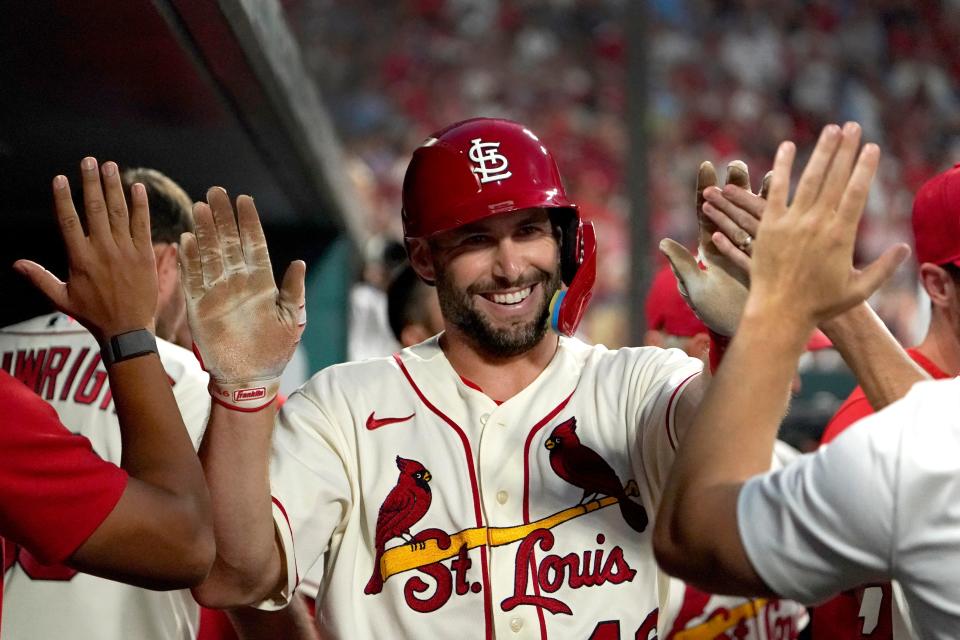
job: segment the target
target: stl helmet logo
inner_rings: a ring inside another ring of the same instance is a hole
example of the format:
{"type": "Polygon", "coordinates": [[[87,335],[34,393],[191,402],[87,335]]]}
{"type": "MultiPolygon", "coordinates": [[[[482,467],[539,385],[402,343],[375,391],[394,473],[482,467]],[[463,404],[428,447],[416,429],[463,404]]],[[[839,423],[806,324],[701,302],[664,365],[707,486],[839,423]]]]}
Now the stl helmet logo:
{"type": "Polygon", "coordinates": [[[506,157],[498,152],[500,142],[483,142],[481,138],[474,138],[468,153],[470,160],[477,165],[471,170],[479,176],[482,183],[507,179],[512,176],[512,172],[508,171],[508,161],[506,157]]]}

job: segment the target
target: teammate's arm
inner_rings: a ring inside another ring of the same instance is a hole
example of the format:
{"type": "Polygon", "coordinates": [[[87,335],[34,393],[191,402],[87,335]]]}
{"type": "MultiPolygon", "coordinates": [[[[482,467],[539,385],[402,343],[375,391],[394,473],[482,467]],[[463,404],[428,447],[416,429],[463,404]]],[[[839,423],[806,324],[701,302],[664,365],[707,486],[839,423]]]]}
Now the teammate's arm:
{"type": "Polygon", "coordinates": [[[281,591],[287,582],[272,515],[269,474],[269,462],[275,413],[272,407],[256,412],[237,412],[215,402],[199,453],[212,499],[212,507],[217,546],[214,564],[207,579],[193,590],[194,597],[201,605],[212,608],[236,607],[253,604],[281,591]]]}
{"type": "MultiPolygon", "coordinates": [[[[198,583],[206,575],[214,555],[208,495],[202,472],[159,358],[155,352],[112,363],[107,368],[120,426],[123,450],[122,466],[131,476],[118,502],[108,516],[70,557],[67,563],[89,573],[152,588],[180,588],[198,583]]],[[[102,346],[123,333],[152,327],[157,298],[157,284],[146,194],[142,185],[134,185],[129,215],[116,164],[109,162],[103,166],[103,186],[95,158],[86,158],[81,165],[87,230],[86,235],[74,206],[66,177],[55,177],[53,191],[58,220],[68,254],[69,278],[66,284],[37,264],[23,259],[14,266],[34,283],[61,310],[77,319],[95,335],[102,346]]]]}
{"type": "Polygon", "coordinates": [[[697,415],[677,454],[661,503],[653,537],[658,560],[667,571],[705,590],[747,594],[770,592],[747,558],[737,520],[737,504],[744,481],[767,470],[777,430],[786,406],[796,363],[815,324],[864,300],[906,256],[906,246],[898,245],[861,273],[850,266],[856,229],[879,156],[878,148],[868,144],[854,166],[860,128],[849,124],[842,133],[835,125],[825,128],[798,186],[793,203],[787,208],[789,176],[795,150],[788,142],[778,149],[767,207],[756,246],[752,287],[738,332],[706,393],[697,415]]]}
{"type": "Polygon", "coordinates": [[[208,203],[198,203],[194,209],[196,234],[184,233],[180,243],[182,276],[191,331],[205,368],[210,374],[213,409],[199,453],[212,497],[217,553],[209,578],[193,591],[196,599],[206,607],[221,608],[252,604],[279,593],[288,582],[272,515],[269,463],[279,377],[295,349],[304,327],[304,262],[296,261],[289,267],[279,290],[276,286],[265,239],[253,201],[248,195],[237,198],[237,218],[225,190],[215,186],[207,192],[208,203]]]}
{"type": "Polygon", "coordinates": [[[822,323],[821,327],[831,340],[855,375],[871,406],[877,411],[903,397],[915,383],[930,378],[929,374],[910,357],[867,303],[863,302],[845,313],[822,323]]]}

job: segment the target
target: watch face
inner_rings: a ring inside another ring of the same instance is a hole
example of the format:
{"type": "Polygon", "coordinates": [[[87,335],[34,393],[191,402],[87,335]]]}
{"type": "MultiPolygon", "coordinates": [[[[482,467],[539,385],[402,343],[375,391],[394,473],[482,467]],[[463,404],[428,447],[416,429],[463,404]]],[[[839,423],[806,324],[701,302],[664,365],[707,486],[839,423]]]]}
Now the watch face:
{"type": "Polygon", "coordinates": [[[156,340],[152,333],[145,329],[136,330],[113,336],[102,350],[102,359],[107,365],[136,357],[157,352],[156,340]]]}

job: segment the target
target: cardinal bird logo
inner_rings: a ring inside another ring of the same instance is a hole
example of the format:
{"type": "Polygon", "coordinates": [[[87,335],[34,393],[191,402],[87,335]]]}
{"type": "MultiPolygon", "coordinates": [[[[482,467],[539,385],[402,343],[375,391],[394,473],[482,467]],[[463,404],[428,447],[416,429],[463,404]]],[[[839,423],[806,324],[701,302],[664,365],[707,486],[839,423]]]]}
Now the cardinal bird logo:
{"type": "Polygon", "coordinates": [[[560,478],[584,490],[580,504],[586,503],[588,497],[595,498],[600,495],[611,496],[617,498],[621,513],[627,524],[638,532],[644,532],[649,522],[647,513],[643,505],[629,500],[624,486],[611,466],[597,453],[582,443],[576,433],[576,417],[567,420],[555,427],[551,435],[545,442],[545,446],[548,450],[551,467],[560,478]]]}
{"type": "Polygon", "coordinates": [[[380,565],[387,542],[394,538],[399,537],[411,544],[415,544],[410,530],[428,511],[432,498],[430,486],[431,474],[420,462],[396,456],[396,463],[400,473],[397,483],[387,496],[380,508],[376,524],[375,541],[376,552],[373,573],[364,590],[365,595],[381,593],[383,583],[380,565]]]}

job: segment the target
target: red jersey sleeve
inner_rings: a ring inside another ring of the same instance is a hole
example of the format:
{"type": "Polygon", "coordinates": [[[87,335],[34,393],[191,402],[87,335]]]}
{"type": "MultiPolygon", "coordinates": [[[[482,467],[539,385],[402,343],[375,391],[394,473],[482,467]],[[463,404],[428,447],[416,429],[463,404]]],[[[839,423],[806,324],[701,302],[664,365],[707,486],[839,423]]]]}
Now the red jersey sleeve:
{"type": "MultiPolygon", "coordinates": [[[[842,404],[826,427],[821,438],[821,444],[826,444],[832,441],[849,426],[874,412],[861,387],[858,386],[842,404]]],[[[907,349],[907,354],[935,379],[943,379],[951,377],[940,369],[937,365],[915,348],[907,349]]]]}
{"type": "Polygon", "coordinates": [[[115,507],[126,487],[128,477],[125,471],[97,456],[86,438],[72,434],[61,424],[54,409],[25,386],[4,371],[0,371],[0,389],[6,399],[6,409],[0,431],[0,535],[23,546],[44,563],[59,563],[69,557],[96,529],[115,507]]]}
{"type": "Polygon", "coordinates": [[[840,435],[846,428],[865,417],[874,413],[873,409],[861,388],[857,387],[838,409],[827,425],[821,439],[821,444],[827,444],[840,435]]]}

